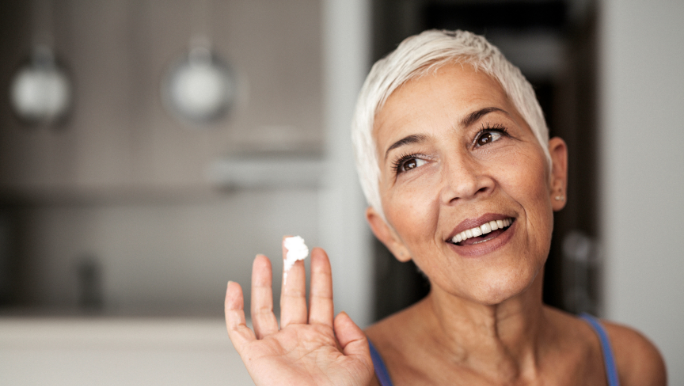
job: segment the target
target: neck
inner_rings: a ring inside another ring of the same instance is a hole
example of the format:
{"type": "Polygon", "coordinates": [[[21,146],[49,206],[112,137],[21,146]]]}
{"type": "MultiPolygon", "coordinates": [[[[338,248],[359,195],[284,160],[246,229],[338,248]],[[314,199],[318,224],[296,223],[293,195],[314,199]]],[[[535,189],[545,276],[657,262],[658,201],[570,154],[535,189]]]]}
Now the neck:
{"type": "Polygon", "coordinates": [[[427,325],[426,333],[430,335],[440,350],[440,355],[444,355],[452,362],[483,374],[496,374],[508,381],[523,378],[534,378],[537,373],[540,343],[549,341],[542,338],[545,333],[544,310],[541,299],[542,275],[538,275],[534,283],[522,293],[499,304],[493,305],[483,305],[457,297],[434,288],[421,306],[427,325]]]}

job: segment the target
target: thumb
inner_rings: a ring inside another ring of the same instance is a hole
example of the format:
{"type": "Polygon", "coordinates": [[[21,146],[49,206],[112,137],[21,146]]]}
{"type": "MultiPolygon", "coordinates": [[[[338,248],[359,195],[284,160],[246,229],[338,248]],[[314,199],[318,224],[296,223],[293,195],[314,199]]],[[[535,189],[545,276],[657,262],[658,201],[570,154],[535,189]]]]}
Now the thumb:
{"type": "Polygon", "coordinates": [[[367,338],[363,331],[359,328],[345,312],[342,312],[334,318],[334,331],[338,341],[342,348],[343,353],[348,356],[357,356],[365,362],[371,362],[370,356],[370,352],[367,338]]]}

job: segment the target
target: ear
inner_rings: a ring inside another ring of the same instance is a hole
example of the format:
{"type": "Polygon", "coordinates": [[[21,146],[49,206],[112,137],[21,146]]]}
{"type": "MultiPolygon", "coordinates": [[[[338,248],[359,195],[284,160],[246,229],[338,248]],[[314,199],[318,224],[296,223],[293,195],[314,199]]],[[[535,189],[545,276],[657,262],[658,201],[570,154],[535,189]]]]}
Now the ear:
{"type": "Polygon", "coordinates": [[[552,206],[554,211],[560,211],[566,205],[567,199],[567,147],[565,142],[561,138],[555,137],[549,140],[549,151],[552,162],[551,176],[550,195],[552,206]]]}
{"type": "Polygon", "coordinates": [[[385,221],[373,207],[368,207],[366,211],[366,218],[375,236],[390,250],[397,260],[404,262],[411,260],[411,256],[408,250],[396,233],[385,221]]]}

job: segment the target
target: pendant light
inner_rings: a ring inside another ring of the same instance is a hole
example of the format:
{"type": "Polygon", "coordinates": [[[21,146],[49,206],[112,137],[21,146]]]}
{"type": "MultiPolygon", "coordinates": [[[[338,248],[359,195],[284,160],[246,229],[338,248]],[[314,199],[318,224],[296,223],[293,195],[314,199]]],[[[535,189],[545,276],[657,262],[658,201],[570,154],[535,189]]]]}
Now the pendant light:
{"type": "Polygon", "coordinates": [[[163,102],[172,115],[194,127],[199,127],[214,123],[224,118],[235,102],[237,85],[230,67],[213,51],[209,31],[209,25],[210,5],[209,0],[199,0],[191,3],[193,7],[193,32],[187,53],[172,64],[163,80],[161,89],[163,102]]]}
{"type": "Polygon", "coordinates": [[[19,68],[12,79],[10,87],[10,100],[13,111],[20,120],[30,125],[48,125],[56,123],[65,119],[71,107],[72,99],[72,86],[67,73],[57,60],[53,49],[52,24],[53,19],[52,4],[51,0],[34,0],[32,4],[33,40],[31,52],[26,63],[19,68]]]}

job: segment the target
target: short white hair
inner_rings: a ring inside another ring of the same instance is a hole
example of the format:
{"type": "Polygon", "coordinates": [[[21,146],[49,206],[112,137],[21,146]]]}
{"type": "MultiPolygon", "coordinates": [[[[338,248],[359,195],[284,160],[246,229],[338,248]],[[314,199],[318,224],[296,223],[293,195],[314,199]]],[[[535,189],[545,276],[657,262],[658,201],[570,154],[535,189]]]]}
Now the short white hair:
{"type": "Polygon", "coordinates": [[[375,63],[365,81],[358,98],[352,124],[352,139],[355,152],[356,164],[362,188],[368,203],[385,219],[379,189],[380,170],[373,132],[375,117],[392,93],[403,84],[450,63],[470,64],[477,71],[482,71],[500,83],[504,91],[533,132],[545,154],[549,168],[551,163],[548,147],[549,135],[543,114],[532,87],[517,67],[508,62],[500,51],[483,37],[466,31],[449,31],[429,30],[406,39],[389,55],[375,63]]]}

